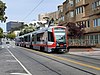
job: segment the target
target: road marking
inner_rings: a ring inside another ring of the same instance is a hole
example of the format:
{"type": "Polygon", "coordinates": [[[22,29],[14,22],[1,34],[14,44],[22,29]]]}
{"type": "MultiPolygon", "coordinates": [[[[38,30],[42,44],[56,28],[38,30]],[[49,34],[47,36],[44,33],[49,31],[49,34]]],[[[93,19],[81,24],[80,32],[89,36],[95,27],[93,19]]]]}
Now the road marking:
{"type": "Polygon", "coordinates": [[[10,57],[12,55],[6,55],[4,56],[10,57]]]}
{"type": "Polygon", "coordinates": [[[10,48],[10,46],[6,46],[9,48],[10,48]]]}
{"type": "Polygon", "coordinates": [[[11,73],[9,74],[16,75],[27,75],[29,74],[21,73],[11,73]]]}
{"type": "Polygon", "coordinates": [[[28,75],[32,75],[25,67],[13,54],[9,49],[7,49],[8,51],[15,59],[22,67],[28,74],[28,75]]]}
{"type": "Polygon", "coordinates": [[[78,65],[83,66],[97,70],[100,70],[100,67],[98,67],[86,64],[82,63],[72,60],[65,58],[60,57],[50,54],[48,54],[40,52],[34,50],[26,49],[26,50],[37,53],[48,56],[58,59],[62,60],[73,63],[78,65]]]}
{"type": "Polygon", "coordinates": [[[6,62],[18,62],[15,60],[6,60],[6,62]]]}
{"type": "Polygon", "coordinates": [[[4,46],[1,46],[1,48],[4,48],[4,46]]]}

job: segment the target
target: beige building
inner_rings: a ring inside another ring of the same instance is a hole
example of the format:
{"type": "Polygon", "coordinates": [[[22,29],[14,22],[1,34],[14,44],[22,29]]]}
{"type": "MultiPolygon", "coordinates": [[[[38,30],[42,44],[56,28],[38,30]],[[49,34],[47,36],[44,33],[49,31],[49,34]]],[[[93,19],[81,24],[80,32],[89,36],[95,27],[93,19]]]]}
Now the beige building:
{"type": "Polygon", "coordinates": [[[58,11],[54,11],[56,12],[44,13],[38,15],[38,20],[40,21],[44,21],[45,20],[44,17],[48,17],[49,20],[53,18],[54,20],[58,20],[58,16],[59,12],[58,11]]]}
{"type": "Polygon", "coordinates": [[[66,0],[62,5],[58,6],[58,10],[63,9],[63,12],[59,12],[59,24],[63,25],[67,25],[68,21],[69,22],[79,23],[80,22],[86,25],[85,30],[86,31],[85,34],[85,38],[91,40],[95,40],[95,43],[97,43],[97,45],[100,45],[100,0],[66,0]],[[61,6],[64,8],[59,7],[61,6]]]}
{"type": "Polygon", "coordinates": [[[59,5],[58,8],[59,14],[58,15],[59,21],[59,25],[64,24],[64,16],[63,9],[63,5],[59,5]]]}
{"type": "Polygon", "coordinates": [[[38,15],[38,20],[41,21],[45,21],[44,17],[49,17],[48,13],[43,13],[38,15]]]}

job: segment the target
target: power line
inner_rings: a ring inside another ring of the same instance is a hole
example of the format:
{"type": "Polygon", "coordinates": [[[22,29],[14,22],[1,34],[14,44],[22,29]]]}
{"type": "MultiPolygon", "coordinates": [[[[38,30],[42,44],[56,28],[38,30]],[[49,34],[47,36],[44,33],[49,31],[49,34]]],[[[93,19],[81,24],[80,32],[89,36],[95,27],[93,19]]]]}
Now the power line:
{"type": "Polygon", "coordinates": [[[25,20],[35,9],[39,7],[39,5],[45,0],[41,0],[30,12],[22,19],[25,20]]]}

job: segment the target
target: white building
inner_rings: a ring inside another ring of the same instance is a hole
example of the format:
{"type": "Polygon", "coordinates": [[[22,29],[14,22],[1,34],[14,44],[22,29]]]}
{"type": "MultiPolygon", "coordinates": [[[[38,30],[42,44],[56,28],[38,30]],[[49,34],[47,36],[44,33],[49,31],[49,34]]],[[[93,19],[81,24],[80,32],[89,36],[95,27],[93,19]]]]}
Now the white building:
{"type": "Polygon", "coordinates": [[[20,31],[14,31],[15,35],[18,36],[19,36],[20,31]]]}

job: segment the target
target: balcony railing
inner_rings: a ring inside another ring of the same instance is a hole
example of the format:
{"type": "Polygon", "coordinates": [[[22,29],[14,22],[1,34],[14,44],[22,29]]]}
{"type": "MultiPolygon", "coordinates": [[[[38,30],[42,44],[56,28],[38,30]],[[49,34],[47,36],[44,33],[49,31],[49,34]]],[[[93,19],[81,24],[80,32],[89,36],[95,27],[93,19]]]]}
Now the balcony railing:
{"type": "Polygon", "coordinates": [[[69,42],[69,46],[96,46],[94,45],[98,44],[98,40],[94,40],[86,39],[69,39],[68,42],[69,42]]]}

